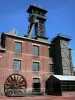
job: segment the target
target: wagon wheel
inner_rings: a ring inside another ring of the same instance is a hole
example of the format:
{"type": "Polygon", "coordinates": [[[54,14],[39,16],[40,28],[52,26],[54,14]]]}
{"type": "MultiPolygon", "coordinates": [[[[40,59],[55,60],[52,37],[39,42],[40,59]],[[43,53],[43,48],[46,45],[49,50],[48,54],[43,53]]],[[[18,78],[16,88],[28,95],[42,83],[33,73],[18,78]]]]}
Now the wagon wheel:
{"type": "Polygon", "coordinates": [[[26,81],[22,75],[18,74],[11,74],[6,80],[4,86],[4,91],[6,96],[24,96],[25,91],[26,89],[26,85],[27,87],[26,81]]]}

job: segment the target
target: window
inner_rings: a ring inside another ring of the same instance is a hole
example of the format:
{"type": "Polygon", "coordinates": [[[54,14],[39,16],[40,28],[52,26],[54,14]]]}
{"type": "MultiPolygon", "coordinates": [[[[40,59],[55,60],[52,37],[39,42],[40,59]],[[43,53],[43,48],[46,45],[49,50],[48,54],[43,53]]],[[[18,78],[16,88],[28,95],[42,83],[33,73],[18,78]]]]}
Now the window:
{"type": "Polygon", "coordinates": [[[33,62],[33,71],[39,71],[39,62],[33,62]]]}
{"type": "Polygon", "coordinates": [[[21,60],[14,59],[13,62],[13,69],[16,70],[20,70],[21,68],[21,60]]]}
{"type": "Polygon", "coordinates": [[[15,50],[14,51],[18,53],[21,53],[22,51],[22,43],[20,42],[15,42],[15,50]]]}
{"type": "Polygon", "coordinates": [[[53,64],[50,64],[50,72],[53,72],[53,64]]]}
{"type": "Polygon", "coordinates": [[[39,46],[37,46],[33,45],[33,55],[35,56],[39,56],[39,46]]]}

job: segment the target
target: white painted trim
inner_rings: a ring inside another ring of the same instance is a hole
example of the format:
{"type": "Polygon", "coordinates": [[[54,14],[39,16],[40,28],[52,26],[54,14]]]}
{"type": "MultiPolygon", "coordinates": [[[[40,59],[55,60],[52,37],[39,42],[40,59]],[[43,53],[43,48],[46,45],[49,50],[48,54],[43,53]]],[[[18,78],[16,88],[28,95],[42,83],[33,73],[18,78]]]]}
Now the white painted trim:
{"type": "Polygon", "coordinates": [[[18,54],[22,54],[23,53],[15,52],[14,50],[14,53],[18,54]]]}
{"type": "Polygon", "coordinates": [[[24,60],[22,59],[16,58],[12,58],[12,59],[17,60],[24,60]]]}
{"type": "Polygon", "coordinates": [[[31,44],[34,46],[41,46],[39,44],[33,43],[31,44]]]}
{"type": "Polygon", "coordinates": [[[23,43],[25,41],[18,40],[14,40],[14,42],[18,42],[23,43]]]}
{"type": "Polygon", "coordinates": [[[34,78],[39,78],[40,79],[42,77],[32,76],[32,80],[34,78]]]}
{"type": "Polygon", "coordinates": [[[31,61],[34,62],[39,62],[40,64],[40,61],[34,60],[31,61]]]}

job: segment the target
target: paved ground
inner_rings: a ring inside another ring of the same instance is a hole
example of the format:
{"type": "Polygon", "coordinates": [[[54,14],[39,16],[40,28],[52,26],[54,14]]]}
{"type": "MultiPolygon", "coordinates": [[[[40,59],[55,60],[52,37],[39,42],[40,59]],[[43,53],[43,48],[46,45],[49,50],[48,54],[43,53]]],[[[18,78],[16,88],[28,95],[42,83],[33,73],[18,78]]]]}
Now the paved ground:
{"type": "Polygon", "coordinates": [[[75,100],[75,97],[69,97],[57,96],[40,96],[28,97],[4,97],[2,96],[1,95],[0,100],[75,100]]]}

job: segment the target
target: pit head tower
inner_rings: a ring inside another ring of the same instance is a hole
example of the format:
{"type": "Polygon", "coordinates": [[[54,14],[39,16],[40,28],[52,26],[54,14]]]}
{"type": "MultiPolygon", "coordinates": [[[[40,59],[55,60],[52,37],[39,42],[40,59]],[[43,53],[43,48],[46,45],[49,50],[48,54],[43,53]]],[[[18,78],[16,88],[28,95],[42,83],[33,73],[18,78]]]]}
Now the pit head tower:
{"type": "Polygon", "coordinates": [[[41,38],[48,39],[46,36],[45,25],[46,20],[46,16],[47,10],[44,9],[36,6],[34,5],[30,5],[30,6],[27,11],[29,14],[28,20],[29,22],[28,30],[25,36],[26,37],[30,38],[32,34],[32,29],[34,29],[34,34],[35,38],[39,38],[37,37],[41,38]]]}

